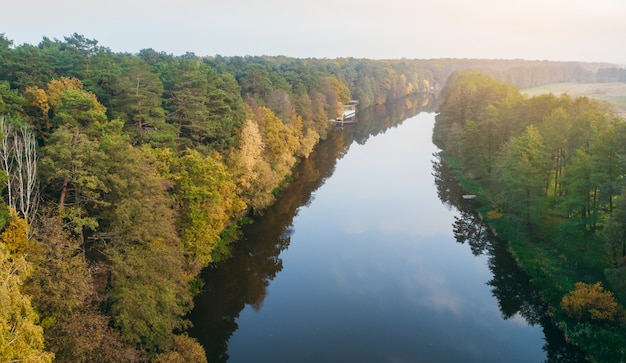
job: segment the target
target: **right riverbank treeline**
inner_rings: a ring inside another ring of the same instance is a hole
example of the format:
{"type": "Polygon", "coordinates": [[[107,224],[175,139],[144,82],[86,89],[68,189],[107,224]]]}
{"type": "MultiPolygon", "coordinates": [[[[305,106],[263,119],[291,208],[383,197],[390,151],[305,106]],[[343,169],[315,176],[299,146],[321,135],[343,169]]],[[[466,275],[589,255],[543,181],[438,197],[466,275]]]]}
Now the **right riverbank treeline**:
{"type": "Polygon", "coordinates": [[[239,225],[271,205],[299,160],[304,160],[331,131],[329,120],[340,116],[345,103],[356,98],[360,109],[409,96],[436,96],[452,72],[473,67],[526,88],[554,82],[592,81],[622,72],[611,64],[507,60],[436,59],[432,60],[300,59],[278,56],[197,56],[192,53],[176,56],[146,48],[136,54],[116,53],[77,33],[60,40],[45,38],[37,45],[16,45],[0,33],[0,165],[4,187],[0,209],[0,289],[0,361],[94,361],[204,361],[203,347],[185,333],[194,297],[202,287],[199,271],[230,256],[228,243],[237,239],[239,225]]]}
{"type": "Polygon", "coordinates": [[[588,353],[590,361],[605,362],[618,362],[626,360],[626,315],[623,307],[626,302],[626,185],[626,122],[615,114],[611,106],[585,97],[574,98],[549,94],[532,97],[523,96],[514,85],[497,81],[477,72],[459,72],[452,75],[444,88],[432,140],[442,148],[442,157],[455,171],[462,186],[477,197],[476,202],[483,216],[500,236],[507,241],[520,266],[530,274],[535,285],[552,308],[554,322],[559,325],[567,338],[588,353]]]}

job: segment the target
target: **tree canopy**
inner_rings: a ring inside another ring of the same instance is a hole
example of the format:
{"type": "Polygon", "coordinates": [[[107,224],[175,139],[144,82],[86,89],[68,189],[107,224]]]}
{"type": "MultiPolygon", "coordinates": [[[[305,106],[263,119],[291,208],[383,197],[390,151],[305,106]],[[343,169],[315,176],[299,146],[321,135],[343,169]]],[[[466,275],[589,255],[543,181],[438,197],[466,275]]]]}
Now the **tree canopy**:
{"type": "MultiPolygon", "coordinates": [[[[0,207],[0,270],[3,279],[1,360],[60,361],[202,361],[202,349],[194,339],[184,334],[186,319],[199,285],[198,274],[203,267],[228,256],[228,244],[237,234],[231,232],[243,217],[262,212],[286,183],[296,162],[308,158],[317,143],[330,135],[329,120],[341,115],[343,104],[357,98],[360,109],[419,94],[438,93],[454,71],[471,68],[526,86],[553,82],[592,79],[598,66],[577,63],[509,61],[439,60],[297,59],[286,57],[198,57],[192,53],[176,56],[146,48],[137,54],[116,53],[77,33],[57,40],[44,37],[38,45],[17,45],[0,33],[0,108],[3,203],[0,207]]],[[[515,187],[516,199],[509,204],[533,217],[540,210],[535,203],[567,194],[583,193],[559,203],[558,212],[571,215],[576,225],[594,235],[606,225],[616,263],[625,255],[620,221],[612,217],[621,209],[619,181],[624,163],[620,156],[623,132],[590,101],[549,98],[525,101],[511,85],[493,82],[476,73],[471,80],[455,74],[458,85],[448,84],[437,136],[439,141],[462,140],[457,149],[466,151],[474,174],[485,179],[501,177],[515,187]],[[576,144],[561,140],[556,148],[541,140],[559,133],[539,123],[547,114],[537,112],[519,120],[524,101],[552,111],[549,117],[562,123],[576,144]],[[530,165],[536,170],[521,180],[514,173],[530,165]],[[477,137],[487,144],[486,150],[468,142],[477,137]],[[553,194],[546,194],[547,182],[556,184],[553,194]],[[506,164],[513,168],[509,174],[496,171],[506,164]],[[526,206],[516,196],[527,193],[526,206]],[[525,163],[513,159],[518,155],[526,155],[525,163]],[[570,125],[565,115],[578,115],[570,125]]],[[[620,75],[608,70],[597,74],[608,80],[620,75]]]]}
{"type": "Polygon", "coordinates": [[[593,335],[602,335],[619,346],[626,341],[626,330],[621,319],[626,301],[626,285],[622,282],[625,275],[626,237],[624,226],[625,153],[626,124],[608,105],[583,97],[545,95],[529,98],[523,96],[513,87],[474,72],[460,72],[451,77],[444,90],[433,138],[444,150],[443,155],[456,166],[461,180],[472,179],[472,193],[480,194],[486,204],[484,216],[508,239],[521,264],[531,273],[547,299],[557,311],[554,317],[573,340],[599,361],[624,360],[622,348],[607,349],[605,345],[594,343],[588,326],[592,324],[593,335]]]}

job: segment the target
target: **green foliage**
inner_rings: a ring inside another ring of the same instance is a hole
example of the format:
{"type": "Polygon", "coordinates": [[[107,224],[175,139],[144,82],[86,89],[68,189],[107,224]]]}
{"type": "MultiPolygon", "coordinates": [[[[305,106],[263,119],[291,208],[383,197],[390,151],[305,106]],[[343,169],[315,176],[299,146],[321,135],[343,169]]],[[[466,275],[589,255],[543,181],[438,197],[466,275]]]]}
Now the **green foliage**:
{"type": "Polygon", "coordinates": [[[118,63],[120,75],[114,78],[109,91],[115,95],[110,101],[109,113],[111,118],[119,118],[124,120],[127,130],[133,135],[133,139],[139,144],[148,143],[157,146],[173,146],[176,135],[175,128],[165,122],[165,111],[162,105],[164,87],[159,77],[146,62],[136,57],[119,57],[118,63]]]}
{"type": "Polygon", "coordinates": [[[79,125],[85,127],[91,126],[93,124],[102,123],[106,122],[107,118],[105,113],[105,109],[97,100],[95,94],[80,90],[70,88],[59,93],[59,98],[60,104],[52,109],[56,113],[52,121],[55,124],[61,125],[65,124],[70,125],[79,125]]]}
{"type": "Polygon", "coordinates": [[[53,190],[61,192],[58,196],[58,207],[63,208],[67,205],[75,208],[82,209],[88,206],[92,206],[102,203],[102,195],[109,190],[103,180],[105,169],[103,165],[106,161],[106,156],[99,148],[99,142],[91,139],[79,128],[75,127],[61,126],[52,133],[46,145],[41,150],[41,177],[43,182],[53,190]]]}
{"type": "Polygon", "coordinates": [[[198,266],[205,266],[212,261],[212,254],[221,239],[220,234],[230,223],[232,218],[240,215],[246,207],[236,194],[237,188],[225,165],[217,155],[204,157],[196,151],[189,150],[182,156],[175,161],[171,167],[175,184],[175,198],[179,204],[180,216],[178,224],[183,248],[191,263],[198,266]]]}
{"type": "Polygon", "coordinates": [[[132,362],[145,360],[143,353],[124,341],[118,331],[110,327],[110,317],[92,308],[93,302],[98,302],[95,292],[95,283],[92,269],[82,247],[82,241],[75,237],[70,231],[64,230],[61,216],[51,214],[44,214],[34,227],[34,239],[38,247],[31,256],[34,265],[33,272],[26,284],[28,293],[32,296],[33,304],[43,318],[41,324],[45,330],[46,345],[55,355],[55,360],[62,362],[87,361],[127,361],[132,362]]]}
{"type": "Polygon", "coordinates": [[[499,202],[506,209],[517,215],[522,216],[528,225],[534,224],[542,220],[544,210],[541,199],[544,195],[548,177],[546,170],[547,159],[543,140],[535,127],[529,126],[524,133],[517,137],[512,138],[503,146],[498,162],[498,174],[497,179],[502,187],[502,192],[499,198],[499,202]]]}
{"type": "Polygon", "coordinates": [[[607,252],[611,258],[614,265],[623,266],[625,262],[626,254],[626,194],[623,194],[617,198],[614,212],[612,213],[603,230],[603,235],[606,240],[607,252]]]}
{"type": "Polygon", "coordinates": [[[608,268],[604,271],[606,279],[608,284],[608,288],[613,292],[616,298],[622,305],[626,304],[626,270],[623,266],[618,268],[608,268]]]}
{"type": "Polygon", "coordinates": [[[108,187],[108,191],[103,197],[103,203],[98,207],[99,223],[103,229],[113,235],[112,241],[121,246],[131,243],[145,243],[158,239],[162,239],[174,245],[178,244],[179,238],[175,226],[176,212],[174,204],[167,190],[172,186],[167,179],[159,175],[156,169],[156,160],[148,147],[141,148],[130,145],[128,138],[121,133],[122,122],[111,121],[108,128],[102,130],[103,134],[99,147],[106,156],[106,162],[103,166],[103,174],[102,179],[108,187]]]}
{"type": "MultiPolygon", "coordinates": [[[[480,122],[487,116],[485,112],[490,112],[489,118],[492,123],[494,110],[488,106],[493,106],[498,111],[507,109],[521,99],[519,92],[513,85],[496,81],[477,72],[468,71],[452,74],[442,92],[443,101],[440,107],[441,112],[438,116],[433,138],[437,142],[448,142],[448,134],[455,123],[462,127],[468,120],[480,122]]],[[[506,135],[506,127],[501,131],[497,129],[492,132],[502,132],[506,135]]],[[[506,141],[506,137],[499,137],[500,142],[506,141]]]]}
{"type": "Polygon", "coordinates": [[[33,297],[35,305],[45,319],[53,321],[60,317],[69,317],[83,309],[90,300],[94,291],[92,274],[90,274],[88,262],[81,249],[82,242],[63,229],[61,217],[57,215],[48,215],[40,217],[35,229],[34,238],[38,248],[32,258],[36,265],[28,285],[28,291],[33,297]]]}
{"type": "Polygon", "coordinates": [[[622,332],[614,327],[608,326],[602,327],[586,322],[581,323],[562,323],[561,328],[570,341],[578,345],[586,351],[594,353],[589,360],[595,362],[619,362],[623,361],[626,354],[624,348],[626,341],[622,332]]]}
{"type": "Polygon", "coordinates": [[[460,161],[457,169],[464,184],[473,183],[472,191],[488,204],[487,210],[497,210],[499,218],[490,220],[501,236],[508,239],[518,262],[533,278],[534,284],[541,289],[544,297],[555,309],[555,318],[563,327],[571,319],[594,321],[595,326],[572,325],[565,329],[570,338],[594,358],[603,361],[603,357],[623,357],[623,352],[589,341],[594,334],[603,335],[612,341],[624,341],[626,335],[616,324],[622,313],[611,292],[595,285],[578,284],[573,292],[573,281],[601,281],[606,277],[619,298],[623,299],[623,285],[620,281],[621,270],[609,266],[620,266],[626,253],[626,239],[623,230],[622,180],[626,170],[621,162],[625,150],[620,145],[624,122],[610,115],[602,105],[586,98],[557,97],[549,95],[526,99],[502,85],[476,73],[461,73],[450,78],[446,88],[435,128],[434,139],[445,149],[448,159],[460,161]]]}
{"type": "Polygon", "coordinates": [[[111,264],[111,289],[108,294],[108,302],[115,326],[119,328],[123,337],[130,342],[143,345],[152,352],[157,348],[166,349],[172,345],[172,331],[185,328],[188,324],[183,318],[192,307],[193,302],[189,287],[190,278],[185,274],[185,260],[178,252],[178,246],[173,246],[159,239],[142,244],[129,244],[123,247],[108,250],[107,254],[111,264]]]}
{"type": "Polygon", "coordinates": [[[24,102],[23,96],[19,94],[16,90],[12,89],[9,82],[4,80],[0,80],[0,115],[6,115],[14,117],[24,116],[23,106],[24,102]]]}
{"type": "MultiPolygon", "coordinates": [[[[589,70],[579,63],[455,60],[296,59],[285,57],[196,57],[192,52],[179,57],[145,48],[138,55],[116,54],[77,33],[59,40],[45,38],[37,45],[16,45],[0,34],[0,112],[34,129],[41,157],[38,170],[46,211],[32,223],[34,240],[12,240],[10,252],[16,260],[25,251],[32,257],[33,275],[23,283],[44,318],[46,341],[60,361],[144,361],[150,358],[162,361],[202,361],[203,354],[194,340],[172,332],[185,327],[184,316],[191,306],[191,291],[197,292],[197,273],[202,266],[229,256],[227,243],[237,237],[237,222],[244,213],[258,213],[273,202],[275,192],[288,181],[297,158],[307,158],[319,140],[329,137],[329,119],[338,116],[344,103],[355,97],[362,108],[419,93],[437,93],[455,70],[481,67],[488,73],[523,86],[573,79],[589,79],[589,70]]],[[[532,142],[535,134],[522,135],[532,123],[544,141],[543,149],[555,164],[545,166],[555,187],[543,197],[534,183],[529,207],[507,199],[519,211],[528,210],[533,220],[560,213],[591,234],[584,241],[586,260],[600,260],[595,236],[606,225],[615,264],[620,262],[620,206],[610,207],[621,191],[623,131],[616,131],[594,102],[553,96],[524,100],[513,86],[492,81],[474,73],[450,77],[462,83],[448,85],[435,140],[459,143],[448,150],[476,180],[472,186],[479,191],[503,185],[501,177],[516,185],[516,195],[524,191],[520,181],[499,169],[498,154],[512,137],[532,142]],[[573,160],[582,144],[588,159],[573,160]],[[568,195],[576,191],[587,191],[587,198],[568,195]],[[569,142],[564,142],[559,130],[567,130],[569,142]],[[558,149],[547,144],[559,136],[558,149]],[[585,175],[585,184],[576,183],[579,175],[585,175]]],[[[500,222],[514,219],[512,209],[495,208],[503,213],[500,222]]],[[[0,208],[0,225],[16,221],[0,208]]],[[[525,153],[537,155],[539,143],[532,143],[525,153]]],[[[11,223],[7,230],[23,231],[11,223]]],[[[528,180],[540,179],[535,175],[523,175],[528,180]]],[[[542,264],[550,258],[536,258],[542,264]]]]}
{"type": "Polygon", "coordinates": [[[209,115],[205,105],[206,94],[208,90],[207,77],[202,73],[206,70],[193,59],[182,58],[169,60],[162,77],[163,83],[167,90],[164,100],[164,104],[167,112],[167,122],[176,127],[178,140],[183,138],[195,146],[202,144],[209,135],[209,125],[206,121],[209,115]]]}

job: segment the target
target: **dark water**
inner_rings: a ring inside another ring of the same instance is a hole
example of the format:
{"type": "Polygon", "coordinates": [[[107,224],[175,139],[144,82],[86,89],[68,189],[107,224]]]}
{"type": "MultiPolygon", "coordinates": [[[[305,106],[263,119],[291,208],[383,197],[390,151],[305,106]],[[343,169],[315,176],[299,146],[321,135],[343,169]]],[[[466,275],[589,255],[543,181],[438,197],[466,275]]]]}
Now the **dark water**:
{"type": "Polygon", "coordinates": [[[313,155],[298,166],[292,182],[277,203],[244,230],[244,239],[235,245],[233,258],[205,271],[204,293],[196,299],[196,307],[191,316],[194,326],[190,333],[204,345],[210,362],[577,362],[582,360],[578,352],[564,343],[562,335],[550,324],[545,307],[524,273],[519,270],[501,242],[494,239],[473,212],[471,202],[462,199],[462,192],[436,154],[438,150],[431,142],[434,114],[428,112],[429,99],[407,101],[394,107],[359,110],[359,123],[330,134],[313,155]]]}

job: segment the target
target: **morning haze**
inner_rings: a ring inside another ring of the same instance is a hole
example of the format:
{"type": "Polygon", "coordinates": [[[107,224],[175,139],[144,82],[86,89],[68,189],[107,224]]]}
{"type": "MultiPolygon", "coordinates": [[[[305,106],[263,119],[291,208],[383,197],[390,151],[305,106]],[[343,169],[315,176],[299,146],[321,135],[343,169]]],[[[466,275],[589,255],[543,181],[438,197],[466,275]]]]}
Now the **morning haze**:
{"type": "Polygon", "coordinates": [[[34,0],[3,5],[0,20],[0,224],[0,328],[0,351],[0,361],[59,362],[472,362],[626,362],[626,128],[626,70],[614,64],[626,64],[624,0],[403,1],[145,0],[99,2],[34,0]]]}
{"type": "Polygon", "coordinates": [[[565,1],[517,0],[504,2],[492,0],[470,1],[456,0],[420,1],[390,0],[386,1],[368,0],[357,2],[342,0],[297,1],[271,0],[200,1],[184,0],[174,2],[141,0],[132,2],[112,0],[105,6],[92,7],[75,0],[50,2],[38,0],[33,2],[9,2],[1,14],[2,32],[17,45],[24,43],[37,44],[43,36],[60,39],[74,33],[81,34],[117,51],[134,53],[146,48],[177,54],[192,52],[198,55],[282,55],[300,58],[330,58],[345,57],[387,59],[410,58],[456,58],[527,59],[626,63],[626,49],[618,46],[624,43],[626,31],[626,3],[620,0],[580,1],[565,1]]]}

